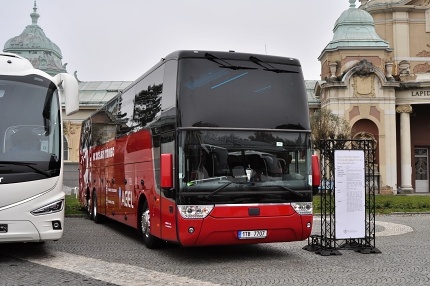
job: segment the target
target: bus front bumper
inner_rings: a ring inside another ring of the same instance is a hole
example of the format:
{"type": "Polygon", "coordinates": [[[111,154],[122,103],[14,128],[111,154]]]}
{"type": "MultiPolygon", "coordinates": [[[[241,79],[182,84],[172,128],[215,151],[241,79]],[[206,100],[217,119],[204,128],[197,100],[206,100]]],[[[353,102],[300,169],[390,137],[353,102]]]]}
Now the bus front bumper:
{"type": "Polygon", "coordinates": [[[57,240],[61,238],[63,234],[63,220],[41,220],[33,223],[29,221],[21,220],[12,220],[6,221],[0,220],[0,243],[13,242],[36,242],[53,240],[57,240]]]}

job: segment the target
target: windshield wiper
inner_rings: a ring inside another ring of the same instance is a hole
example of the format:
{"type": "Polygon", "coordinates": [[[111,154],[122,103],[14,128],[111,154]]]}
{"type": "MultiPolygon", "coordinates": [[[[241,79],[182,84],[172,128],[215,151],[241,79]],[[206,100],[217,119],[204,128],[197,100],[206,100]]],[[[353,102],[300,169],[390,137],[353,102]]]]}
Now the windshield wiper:
{"type": "Polygon", "coordinates": [[[220,65],[220,67],[225,68],[233,69],[234,70],[253,69],[254,70],[258,68],[247,67],[241,66],[236,66],[232,65],[226,61],[219,58],[212,54],[208,53],[206,53],[205,56],[207,59],[220,65]]]}
{"type": "Polygon", "coordinates": [[[53,177],[52,176],[50,173],[33,166],[33,165],[37,165],[34,163],[25,162],[7,161],[0,161],[0,165],[2,164],[6,164],[20,166],[25,166],[35,171],[40,174],[44,175],[49,178],[49,177],[53,177]]]}
{"type": "Polygon", "coordinates": [[[287,187],[280,185],[263,185],[265,186],[260,186],[258,187],[268,188],[272,187],[273,188],[281,188],[287,191],[296,195],[296,196],[303,197],[304,195],[303,193],[299,192],[287,187]]]}
{"type": "Polygon", "coordinates": [[[228,186],[232,184],[232,182],[228,182],[230,183],[227,183],[217,188],[210,193],[211,194],[206,195],[207,200],[208,199],[214,196],[214,195],[222,190],[228,186]]]}
{"type": "Polygon", "coordinates": [[[263,70],[278,73],[298,73],[297,71],[293,71],[280,69],[276,68],[267,62],[260,59],[256,57],[252,56],[251,55],[249,59],[256,64],[264,68],[263,70]]]}

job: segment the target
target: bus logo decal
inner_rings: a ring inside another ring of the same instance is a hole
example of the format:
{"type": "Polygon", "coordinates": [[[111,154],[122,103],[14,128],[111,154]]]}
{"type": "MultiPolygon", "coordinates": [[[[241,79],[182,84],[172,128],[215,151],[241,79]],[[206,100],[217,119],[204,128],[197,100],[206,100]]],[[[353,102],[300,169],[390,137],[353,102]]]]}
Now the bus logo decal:
{"type": "Polygon", "coordinates": [[[132,191],[130,191],[124,190],[124,194],[123,191],[120,187],[118,191],[119,195],[119,201],[122,203],[119,205],[130,208],[134,208],[132,198],[132,191]]]}

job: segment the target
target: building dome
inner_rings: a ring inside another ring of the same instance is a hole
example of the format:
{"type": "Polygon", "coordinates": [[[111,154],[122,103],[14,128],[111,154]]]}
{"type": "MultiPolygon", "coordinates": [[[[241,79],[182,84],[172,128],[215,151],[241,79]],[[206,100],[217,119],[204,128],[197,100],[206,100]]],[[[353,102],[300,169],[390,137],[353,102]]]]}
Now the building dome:
{"type": "Polygon", "coordinates": [[[374,22],[372,16],[367,12],[354,7],[350,7],[348,10],[344,11],[336,21],[334,30],[336,30],[337,26],[342,25],[348,25],[346,24],[355,25],[360,24],[365,25],[369,25],[373,26],[374,22]]]}
{"type": "Polygon", "coordinates": [[[332,41],[326,46],[325,51],[341,49],[370,48],[378,48],[389,49],[389,43],[379,37],[376,32],[374,26],[374,21],[371,15],[367,11],[361,10],[355,7],[355,0],[349,0],[350,4],[349,9],[343,12],[336,22],[333,31],[334,33],[332,41]]]}
{"type": "Polygon", "coordinates": [[[35,0],[33,11],[30,15],[33,24],[27,26],[21,34],[8,40],[5,44],[4,48],[4,52],[8,52],[18,54],[28,59],[32,63],[34,67],[42,70],[51,75],[55,75],[62,72],[66,72],[65,65],[63,66],[61,61],[62,55],[60,48],[46,36],[42,28],[38,26],[37,21],[40,16],[37,12],[36,2],[35,0]]]}

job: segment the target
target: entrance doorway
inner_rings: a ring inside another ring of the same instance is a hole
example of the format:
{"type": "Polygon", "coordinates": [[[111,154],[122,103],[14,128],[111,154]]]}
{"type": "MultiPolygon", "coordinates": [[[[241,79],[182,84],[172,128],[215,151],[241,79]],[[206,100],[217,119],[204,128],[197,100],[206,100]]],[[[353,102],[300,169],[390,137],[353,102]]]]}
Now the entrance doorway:
{"type": "Polygon", "coordinates": [[[415,148],[415,191],[418,193],[429,192],[429,188],[428,167],[428,148],[415,148]]]}

